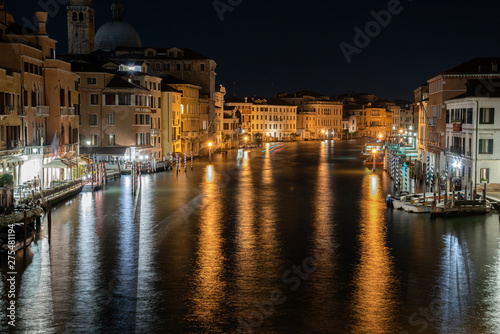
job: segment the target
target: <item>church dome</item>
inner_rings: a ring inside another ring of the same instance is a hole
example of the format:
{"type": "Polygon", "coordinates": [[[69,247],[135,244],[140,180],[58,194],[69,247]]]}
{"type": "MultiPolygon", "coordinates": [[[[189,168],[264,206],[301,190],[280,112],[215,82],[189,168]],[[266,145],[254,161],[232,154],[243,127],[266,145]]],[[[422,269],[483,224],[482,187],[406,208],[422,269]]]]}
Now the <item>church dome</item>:
{"type": "Polygon", "coordinates": [[[113,14],[113,20],[100,27],[95,36],[94,47],[95,50],[113,51],[118,47],[141,47],[142,45],[140,37],[136,30],[129,24],[123,21],[123,8],[116,0],[111,7],[113,14]]]}

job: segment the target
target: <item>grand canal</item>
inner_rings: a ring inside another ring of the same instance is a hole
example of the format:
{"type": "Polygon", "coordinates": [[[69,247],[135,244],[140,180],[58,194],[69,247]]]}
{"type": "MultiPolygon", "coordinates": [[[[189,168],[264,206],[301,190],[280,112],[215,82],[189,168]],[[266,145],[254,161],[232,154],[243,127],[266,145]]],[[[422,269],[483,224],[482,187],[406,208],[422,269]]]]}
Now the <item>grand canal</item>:
{"type": "MultiPolygon", "coordinates": [[[[214,156],[212,166],[205,160],[197,161],[194,170],[177,175],[173,172],[142,176],[141,192],[133,198],[130,188],[130,176],[110,183],[103,192],[84,191],[79,196],[55,209],[50,244],[44,235],[31,248],[24,271],[22,255],[17,260],[17,326],[13,332],[48,333],[500,333],[500,227],[498,215],[430,221],[428,215],[410,214],[386,208],[385,197],[392,189],[392,182],[385,173],[367,171],[359,158],[360,142],[326,142],[287,143],[271,155],[258,149],[251,150],[247,160],[237,164],[235,153],[214,156]]],[[[7,309],[7,269],[3,258],[0,284],[3,292],[0,307],[7,309]]],[[[7,320],[4,316],[0,329],[7,330],[7,320]]]]}

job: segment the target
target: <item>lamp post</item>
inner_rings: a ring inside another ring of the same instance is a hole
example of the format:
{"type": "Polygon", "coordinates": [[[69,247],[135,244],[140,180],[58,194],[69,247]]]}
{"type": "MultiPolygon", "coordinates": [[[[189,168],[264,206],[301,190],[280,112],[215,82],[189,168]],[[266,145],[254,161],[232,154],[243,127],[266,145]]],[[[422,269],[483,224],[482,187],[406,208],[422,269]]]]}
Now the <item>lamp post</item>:
{"type": "Polygon", "coordinates": [[[244,139],[245,141],[245,150],[247,147],[248,138],[246,135],[244,139]]]}
{"type": "Polygon", "coordinates": [[[376,158],[377,150],[375,147],[372,151],[373,155],[373,166],[372,171],[375,172],[376,168],[376,158]]]}
{"type": "Polygon", "coordinates": [[[212,142],[209,142],[208,147],[209,145],[209,163],[211,163],[211,154],[212,142]]]}

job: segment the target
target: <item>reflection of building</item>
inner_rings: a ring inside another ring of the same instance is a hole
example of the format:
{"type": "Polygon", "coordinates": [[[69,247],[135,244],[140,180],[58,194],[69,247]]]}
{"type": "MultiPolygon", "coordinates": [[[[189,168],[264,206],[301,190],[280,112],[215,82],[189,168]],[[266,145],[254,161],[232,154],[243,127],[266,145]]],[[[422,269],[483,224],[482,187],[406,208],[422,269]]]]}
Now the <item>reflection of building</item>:
{"type": "Polygon", "coordinates": [[[78,98],[78,77],[72,73],[68,63],[55,59],[56,41],[48,36],[46,30],[47,12],[37,12],[38,32],[28,31],[14,21],[13,16],[4,9],[4,1],[0,1],[0,66],[5,72],[5,78],[2,82],[4,99],[3,112],[7,111],[10,115],[0,115],[4,124],[0,128],[1,145],[13,150],[6,152],[9,156],[4,158],[0,170],[14,173],[15,185],[20,185],[41,176],[46,187],[53,181],[71,177],[69,173],[63,174],[59,170],[45,169],[42,176],[42,164],[48,163],[53,157],[70,158],[78,152],[78,115],[79,111],[78,98]],[[42,139],[47,146],[43,148],[43,162],[40,147],[42,139]]]}
{"type": "MultiPolygon", "coordinates": [[[[500,147],[497,143],[500,143],[500,100],[500,81],[496,80],[490,82],[494,88],[490,90],[488,96],[482,96],[482,83],[478,80],[469,80],[468,85],[468,92],[444,102],[446,106],[445,120],[446,128],[446,167],[452,176],[461,177],[464,183],[488,183],[489,190],[500,190],[500,147]]],[[[483,189],[480,185],[477,189],[483,189]]]]}

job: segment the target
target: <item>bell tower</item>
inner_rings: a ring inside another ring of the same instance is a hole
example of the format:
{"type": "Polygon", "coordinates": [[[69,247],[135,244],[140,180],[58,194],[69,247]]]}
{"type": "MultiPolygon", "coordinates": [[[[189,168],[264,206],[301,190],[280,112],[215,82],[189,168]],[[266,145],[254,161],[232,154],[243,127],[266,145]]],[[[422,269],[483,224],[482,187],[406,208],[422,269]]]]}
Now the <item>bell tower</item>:
{"type": "Polygon", "coordinates": [[[68,38],[68,54],[88,54],[94,50],[95,26],[95,14],[94,9],[91,8],[91,0],[70,0],[70,4],[67,8],[68,38]]]}

